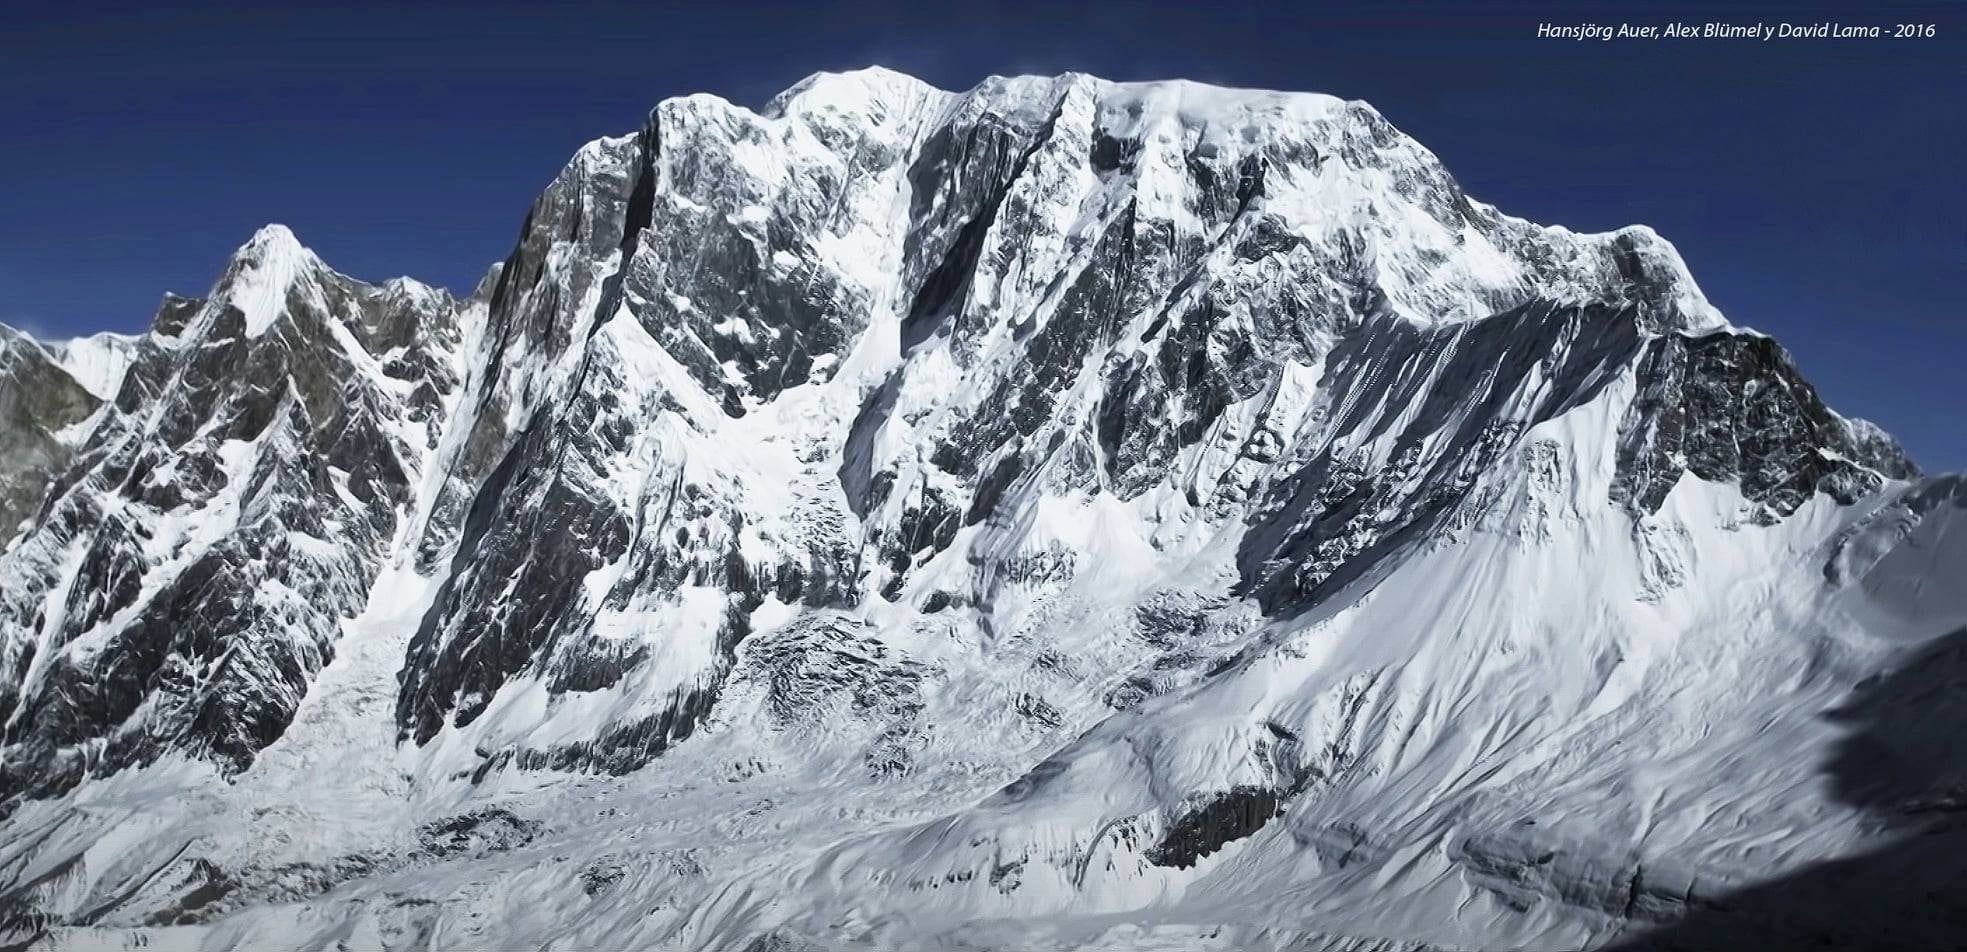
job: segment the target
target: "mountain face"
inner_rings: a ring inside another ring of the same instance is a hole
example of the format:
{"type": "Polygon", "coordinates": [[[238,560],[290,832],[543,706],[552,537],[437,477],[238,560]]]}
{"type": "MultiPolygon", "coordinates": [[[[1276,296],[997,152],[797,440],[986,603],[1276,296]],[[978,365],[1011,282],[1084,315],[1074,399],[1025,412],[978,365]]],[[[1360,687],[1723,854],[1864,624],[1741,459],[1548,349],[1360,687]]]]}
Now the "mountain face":
{"type": "Polygon", "coordinates": [[[74,430],[84,424],[101,401],[61,366],[57,359],[30,337],[0,325],[0,433],[4,433],[8,450],[0,462],[0,523],[10,535],[31,515],[43,498],[49,482],[65,468],[71,457],[75,441],[74,430]]]}
{"type": "Polygon", "coordinates": [[[6,751],[0,779],[13,797],[59,793],[87,777],[181,752],[235,771],[282,733],[313,676],[332,657],[342,618],[360,610],[415,490],[416,467],[443,424],[446,393],[455,389],[456,303],[441,292],[404,282],[371,289],[330,272],[283,229],[270,226],[240,251],[209,301],[167,300],[154,332],[134,347],[111,400],[94,417],[28,530],[10,543],[0,616],[7,628],[0,693],[6,751]]]}
{"type": "Polygon", "coordinates": [[[1965,847],[1967,586],[1967,491],[1958,477],[1924,478],[1886,434],[1829,410],[1774,340],[1726,323],[1669,244],[1644,227],[1593,236],[1522,222],[1467,196],[1434,156],[1360,102],[1176,83],[1116,84],[1084,76],[996,78],[960,95],[877,70],[813,76],[755,113],[706,95],[662,102],[639,133],[586,145],[532,205],[513,253],[464,301],[404,278],[375,287],[335,273],[277,225],[253,237],[204,299],[167,297],[148,335],[47,347],[11,331],[0,337],[0,746],[0,926],[10,943],[231,948],[1342,948],[1708,946],[1756,941],[1925,946],[1967,923],[1965,847]]]}

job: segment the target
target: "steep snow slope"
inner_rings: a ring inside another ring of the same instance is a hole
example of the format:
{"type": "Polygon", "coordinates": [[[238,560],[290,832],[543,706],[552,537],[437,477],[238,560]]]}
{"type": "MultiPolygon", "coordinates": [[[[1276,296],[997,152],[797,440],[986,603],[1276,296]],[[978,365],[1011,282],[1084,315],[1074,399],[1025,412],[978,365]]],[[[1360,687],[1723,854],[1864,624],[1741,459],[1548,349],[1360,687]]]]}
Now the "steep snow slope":
{"type": "Polygon", "coordinates": [[[0,561],[0,713],[7,714],[0,921],[19,940],[156,947],[1277,948],[1563,947],[1737,936],[1914,943],[1946,934],[1963,865],[1922,846],[1923,905],[1783,903],[1759,884],[1803,877],[1813,897],[1861,894],[1873,852],[1955,837],[1961,758],[1940,678],[1900,705],[1876,691],[1966,632],[1967,496],[1955,478],[1924,479],[1884,433],[1826,409],[1773,340],[1727,325],[1668,244],[1644,227],[1587,236],[1513,219],[1464,195],[1435,158],[1364,105],[1318,96],[1065,77],[993,79],[960,95],[873,70],[811,77],[755,113],[704,95],[661,103],[642,132],[585,146],[533,205],[514,252],[465,303],[406,281],[371,289],[334,274],[278,228],[255,237],[206,301],[172,300],[42,509],[0,561]],[[1875,737],[1925,710],[1940,722],[1875,737]]]}
{"type": "Polygon", "coordinates": [[[108,332],[63,341],[49,348],[51,355],[92,394],[105,401],[115,398],[124,374],[135,359],[142,344],[141,337],[108,332]]]}

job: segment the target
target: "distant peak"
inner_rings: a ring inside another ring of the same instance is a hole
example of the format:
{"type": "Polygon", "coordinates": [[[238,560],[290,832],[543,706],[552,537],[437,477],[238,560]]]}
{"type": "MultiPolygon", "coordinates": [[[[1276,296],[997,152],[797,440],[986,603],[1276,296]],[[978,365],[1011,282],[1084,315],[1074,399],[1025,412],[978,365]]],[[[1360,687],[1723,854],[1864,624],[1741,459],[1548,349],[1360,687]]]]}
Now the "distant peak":
{"type": "Polygon", "coordinates": [[[278,223],[270,223],[263,226],[242,246],[241,250],[289,251],[303,254],[306,250],[288,226],[278,223]]]}
{"type": "Polygon", "coordinates": [[[424,296],[445,293],[443,289],[408,276],[397,276],[385,280],[381,286],[383,291],[394,294],[424,296]]]}
{"type": "Polygon", "coordinates": [[[251,270],[280,275],[282,281],[289,281],[302,272],[316,268],[325,268],[325,264],[311,250],[304,246],[286,225],[271,222],[258,230],[232,255],[233,271],[251,270]]]}
{"type": "Polygon", "coordinates": [[[489,302],[494,293],[505,266],[503,262],[493,262],[470,293],[468,298],[473,301],[489,302]]]}
{"type": "Polygon", "coordinates": [[[927,83],[908,74],[879,65],[871,65],[863,67],[836,71],[820,70],[810,74],[791,88],[796,89],[807,86],[832,82],[849,82],[867,85],[894,86],[916,86],[929,87],[927,83]]]}
{"type": "Polygon", "coordinates": [[[880,66],[869,66],[845,71],[821,71],[810,74],[771,99],[765,110],[766,114],[779,115],[801,112],[814,106],[850,106],[872,102],[904,101],[951,95],[913,76],[880,66]]]}
{"type": "Polygon", "coordinates": [[[66,371],[86,389],[100,400],[114,400],[125,372],[135,359],[140,340],[137,336],[106,331],[54,343],[48,349],[66,371]]]}
{"type": "Polygon", "coordinates": [[[1675,306],[1682,331],[1698,334],[1735,330],[1702,293],[1678,249],[1650,226],[1636,223],[1614,231],[1603,239],[1619,258],[1619,266],[1631,282],[1644,285],[1675,306]]]}
{"type": "Polygon", "coordinates": [[[4,354],[8,348],[25,344],[41,345],[41,341],[33,334],[22,328],[17,328],[0,321],[0,354],[4,354]]]}

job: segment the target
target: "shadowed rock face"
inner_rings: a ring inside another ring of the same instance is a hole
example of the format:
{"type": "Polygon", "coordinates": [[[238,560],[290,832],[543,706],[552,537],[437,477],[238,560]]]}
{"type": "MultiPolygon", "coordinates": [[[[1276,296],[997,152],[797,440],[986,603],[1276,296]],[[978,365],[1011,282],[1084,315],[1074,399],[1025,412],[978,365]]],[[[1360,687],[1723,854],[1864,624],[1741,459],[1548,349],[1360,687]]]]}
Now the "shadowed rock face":
{"type": "Polygon", "coordinates": [[[1756,507],[1756,518],[1766,523],[1791,513],[1816,493],[1827,494],[1847,505],[1877,491],[1887,479],[1909,479],[1919,472],[1898,446],[1874,430],[1855,426],[1829,411],[1779,346],[1770,338],[1727,334],[1696,337],[1667,336],[1650,342],[1638,375],[1645,385],[1623,424],[1615,500],[1646,512],[1656,512],[1681,474],[1690,472],[1703,480],[1735,483],[1756,507]]]}
{"type": "Polygon", "coordinates": [[[1517,449],[1526,430],[1596,399],[1600,389],[1628,371],[1643,341],[1632,310],[1606,307],[1567,307],[1538,303],[1455,328],[1418,329],[1390,320],[1343,340],[1327,357],[1328,388],[1338,398],[1322,438],[1275,483],[1238,555],[1246,586],[1274,611],[1301,610],[1369,573],[1380,559],[1439,530],[1489,467],[1517,449]]]}
{"type": "Polygon", "coordinates": [[[62,472],[73,452],[70,443],[62,438],[63,431],[82,424],[101,402],[68,374],[33,340],[0,326],[0,435],[8,449],[0,461],[0,537],[11,538],[24,521],[30,519],[43,501],[49,484],[62,472]]]}
{"type": "Polygon", "coordinates": [[[1277,791],[1256,787],[1241,787],[1206,798],[1176,817],[1171,827],[1145,855],[1155,865],[1182,868],[1194,866],[1198,860],[1218,851],[1231,842],[1246,838],[1263,827],[1280,813],[1292,791],[1277,791]]]}

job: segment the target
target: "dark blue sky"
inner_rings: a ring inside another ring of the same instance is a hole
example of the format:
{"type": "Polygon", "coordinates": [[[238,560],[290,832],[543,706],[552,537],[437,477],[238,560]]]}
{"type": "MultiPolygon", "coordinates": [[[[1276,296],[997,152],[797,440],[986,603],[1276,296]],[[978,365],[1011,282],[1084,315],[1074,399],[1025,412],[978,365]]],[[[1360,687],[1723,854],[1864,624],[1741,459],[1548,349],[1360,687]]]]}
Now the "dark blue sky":
{"type": "Polygon", "coordinates": [[[631,130],[658,99],[705,90],[754,107],[809,72],[881,63],[949,88],[966,88],[988,73],[1084,71],[1120,80],[1183,77],[1232,85],[1309,90],[1365,99],[1440,155],[1473,194],[1519,216],[1591,230],[1650,223],[1679,246],[1708,294],[1734,320],[1780,337],[1834,406],[1885,425],[1930,469],[1966,469],[1967,326],[1959,309],[1967,262],[1967,11],[1954,3],[1709,5],[1079,3],[1047,5],[909,3],[515,4],[495,2],[397,9],[395,5],[11,3],[0,37],[0,319],[52,336],[145,326],[162,291],[203,292],[231,251],[265,221],[283,221],[337,269],[371,280],[403,273],[463,290],[508,250],[532,196],[584,140],[631,130]],[[1934,22],[1940,36],[1929,40],[1573,42],[1536,39],[1537,21],[1825,20],[1855,23],[1934,22]]]}

